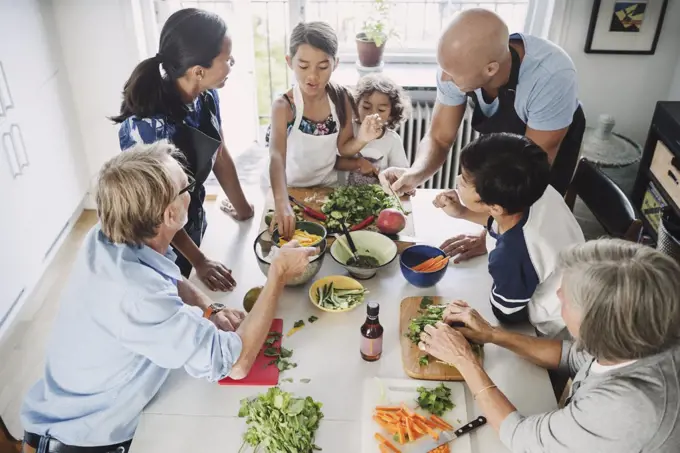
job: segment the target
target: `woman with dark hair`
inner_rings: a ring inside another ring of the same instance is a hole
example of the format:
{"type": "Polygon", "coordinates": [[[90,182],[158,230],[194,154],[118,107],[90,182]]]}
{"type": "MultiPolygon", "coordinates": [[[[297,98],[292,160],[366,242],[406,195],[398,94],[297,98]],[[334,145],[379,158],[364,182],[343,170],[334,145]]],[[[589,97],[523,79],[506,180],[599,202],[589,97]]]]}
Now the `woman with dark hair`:
{"type": "Polygon", "coordinates": [[[111,120],[121,125],[119,135],[121,149],[126,150],[138,143],[152,143],[165,138],[177,146],[186,159],[185,165],[192,182],[188,189],[191,199],[186,227],[174,237],[172,244],[178,256],[176,262],[183,276],[188,277],[193,266],[202,282],[213,291],[229,291],[236,285],[230,271],[221,263],[209,259],[198,249],[207,225],[203,205],[205,197],[204,183],[212,170],[231,202],[224,202],[223,209],[239,221],[253,217],[253,207],[248,202],[239,183],[234,163],[223,141],[217,89],[223,87],[234,64],[232,54],[232,41],[224,21],[215,14],[194,8],[187,8],[172,14],[162,28],[158,54],[139,63],[124,86],[123,97],[120,114],[111,120]]]}

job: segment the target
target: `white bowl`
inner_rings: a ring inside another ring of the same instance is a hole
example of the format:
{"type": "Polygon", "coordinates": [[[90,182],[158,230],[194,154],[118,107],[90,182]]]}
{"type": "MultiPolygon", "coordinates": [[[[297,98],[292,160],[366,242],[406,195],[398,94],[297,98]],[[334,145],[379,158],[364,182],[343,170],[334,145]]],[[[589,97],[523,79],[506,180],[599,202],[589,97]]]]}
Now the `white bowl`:
{"type": "Polygon", "coordinates": [[[379,263],[378,267],[369,269],[356,267],[346,265],[347,261],[351,258],[351,254],[338,242],[341,240],[347,243],[344,235],[338,236],[331,246],[330,251],[331,256],[334,260],[347,269],[351,276],[358,279],[369,279],[376,275],[377,271],[392,262],[398,254],[398,250],[396,245],[392,239],[380,233],[371,231],[357,231],[349,233],[357,249],[359,255],[363,254],[375,257],[379,263]]]}

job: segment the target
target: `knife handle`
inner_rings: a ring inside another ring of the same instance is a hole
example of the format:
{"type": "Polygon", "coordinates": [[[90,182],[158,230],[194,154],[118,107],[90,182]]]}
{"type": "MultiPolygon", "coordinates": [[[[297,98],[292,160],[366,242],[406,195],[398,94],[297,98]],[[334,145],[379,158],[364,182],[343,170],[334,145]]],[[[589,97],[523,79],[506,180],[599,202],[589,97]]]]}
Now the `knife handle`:
{"type": "Polygon", "coordinates": [[[480,416],[475,419],[469,422],[465,425],[455,431],[455,435],[458,437],[467,433],[477,428],[482,426],[487,423],[487,419],[483,416],[480,416]]]}

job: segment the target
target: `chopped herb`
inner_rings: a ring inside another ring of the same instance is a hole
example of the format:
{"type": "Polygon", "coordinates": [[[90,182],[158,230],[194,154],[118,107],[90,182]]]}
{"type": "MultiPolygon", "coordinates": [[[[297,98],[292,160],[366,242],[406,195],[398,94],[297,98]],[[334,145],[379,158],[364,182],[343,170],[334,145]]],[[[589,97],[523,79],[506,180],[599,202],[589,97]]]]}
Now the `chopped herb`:
{"type": "Polygon", "coordinates": [[[305,324],[303,320],[299,320],[294,323],[294,328],[299,328],[304,327],[305,324]]]}
{"type": "Polygon", "coordinates": [[[286,359],[284,358],[289,358],[292,356],[293,352],[292,350],[287,349],[283,347],[281,347],[280,350],[280,357],[286,359]]]}
{"type": "Polygon", "coordinates": [[[313,323],[317,321],[318,319],[318,317],[312,315],[312,316],[309,317],[308,320],[309,323],[313,323]]]}
{"type": "Polygon", "coordinates": [[[420,303],[420,308],[421,310],[428,309],[426,308],[434,303],[434,302],[433,298],[429,296],[423,296],[420,303]]]}
{"type": "Polygon", "coordinates": [[[314,443],[315,434],[324,415],[321,411],[322,404],[309,397],[303,398],[297,398],[292,394],[284,391],[277,387],[272,387],[265,393],[261,394],[254,398],[241,400],[241,404],[238,416],[246,419],[247,429],[243,436],[244,444],[250,445],[257,451],[259,446],[265,453],[284,452],[310,452],[321,449],[314,443]]]}
{"type": "Polygon", "coordinates": [[[291,378],[284,378],[280,380],[282,381],[280,382],[292,383],[293,381],[293,379],[291,378]]]}
{"type": "Polygon", "coordinates": [[[297,364],[291,362],[286,359],[279,358],[277,362],[277,366],[280,372],[281,372],[297,367],[297,364]]]}
{"type": "Polygon", "coordinates": [[[456,420],[459,425],[463,423],[460,419],[458,419],[456,420]]]}
{"type": "Polygon", "coordinates": [[[451,400],[451,389],[443,384],[441,384],[434,388],[418,387],[419,396],[416,401],[421,408],[437,416],[441,416],[446,412],[454,408],[455,406],[451,400]]]}
{"type": "Polygon", "coordinates": [[[277,340],[278,339],[271,337],[273,338],[267,338],[265,341],[265,345],[270,346],[272,346],[277,340]]]}
{"type": "Polygon", "coordinates": [[[264,355],[267,357],[279,357],[280,355],[279,350],[278,352],[277,348],[271,347],[264,349],[264,355]]]}
{"type": "Polygon", "coordinates": [[[429,356],[425,355],[419,358],[419,365],[423,367],[428,366],[429,364],[429,356]]]}
{"type": "Polygon", "coordinates": [[[307,383],[311,382],[311,379],[307,378],[303,378],[299,380],[301,381],[299,382],[303,383],[307,384],[307,383]]]}
{"type": "Polygon", "coordinates": [[[274,331],[270,331],[269,333],[268,331],[268,337],[279,338],[280,338],[283,336],[281,332],[274,331]]]}

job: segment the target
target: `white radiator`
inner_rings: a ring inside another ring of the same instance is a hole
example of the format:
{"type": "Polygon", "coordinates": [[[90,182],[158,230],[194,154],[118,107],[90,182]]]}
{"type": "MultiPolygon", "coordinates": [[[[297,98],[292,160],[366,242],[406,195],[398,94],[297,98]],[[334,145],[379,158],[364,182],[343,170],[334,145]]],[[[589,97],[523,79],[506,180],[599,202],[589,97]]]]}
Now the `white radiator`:
{"type": "MultiPolygon", "coordinates": [[[[471,126],[471,113],[468,109],[458,130],[457,137],[444,165],[435,175],[424,183],[421,187],[433,189],[446,189],[455,187],[455,178],[458,173],[458,162],[461,149],[479,135],[471,126]]],[[[414,102],[411,117],[397,130],[402,138],[408,161],[412,164],[415,159],[418,146],[431,124],[433,108],[433,102],[414,102]]]]}

